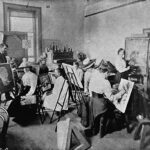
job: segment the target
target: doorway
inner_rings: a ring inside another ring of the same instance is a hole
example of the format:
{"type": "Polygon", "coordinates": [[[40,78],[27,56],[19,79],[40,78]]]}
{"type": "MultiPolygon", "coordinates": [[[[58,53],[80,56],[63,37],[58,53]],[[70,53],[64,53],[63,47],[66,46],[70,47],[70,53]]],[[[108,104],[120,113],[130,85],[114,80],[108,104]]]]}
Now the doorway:
{"type": "Polygon", "coordinates": [[[42,48],[42,43],[41,20],[41,8],[37,7],[32,7],[30,6],[28,7],[21,5],[12,4],[8,3],[4,3],[4,30],[7,32],[23,32],[27,34],[27,54],[28,60],[32,61],[36,61],[39,56],[40,56],[42,48]]]}

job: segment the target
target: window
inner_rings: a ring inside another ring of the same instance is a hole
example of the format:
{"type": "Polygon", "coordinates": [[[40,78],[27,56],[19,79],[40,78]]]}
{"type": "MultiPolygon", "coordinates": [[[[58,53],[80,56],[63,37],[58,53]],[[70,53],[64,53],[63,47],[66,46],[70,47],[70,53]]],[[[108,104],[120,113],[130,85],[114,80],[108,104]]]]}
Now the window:
{"type": "Polygon", "coordinates": [[[36,60],[39,55],[41,54],[42,48],[42,39],[41,20],[41,8],[37,7],[33,7],[29,6],[28,9],[26,6],[22,5],[18,5],[14,4],[4,3],[4,27],[5,31],[22,32],[27,33],[27,44],[26,44],[28,47],[28,59],[31,60],[36,60]]]}

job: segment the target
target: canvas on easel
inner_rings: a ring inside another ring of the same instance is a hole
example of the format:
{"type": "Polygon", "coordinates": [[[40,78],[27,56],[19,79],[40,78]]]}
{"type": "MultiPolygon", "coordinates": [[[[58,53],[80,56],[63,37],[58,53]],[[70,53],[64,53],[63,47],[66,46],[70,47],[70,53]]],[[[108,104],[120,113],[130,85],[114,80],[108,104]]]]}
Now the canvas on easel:
{"type": "Polygon", "coordinates": [[[121,98],[120,100],[116,101],[113,102],[113,103],[116,107],[116,108],[122,112],[123,113],[125,113],[127,106],[127,105],[129,101],[130,97],[134,84],[134,82],[124,79],[121,79],[121,82],[120,82],[118,90],[120,91],[124,91],[124,93],[121,98]]]}
{"type": "Polygon", "coordinates": [[[40,83],[42,88],[42,91],[45,92],[49,90],[51,90],[51,86],[52,82],[49,75],[47,74],[43,74],[39,76],[40,83]]]}
{"type": "Polygon", "coordinates": [[[0,66],[0,93],[3,93],[12,91],[14,86],[14,80],[12,72],[10,65],[10,64],[5,63],[1,63],[0,66]]]}

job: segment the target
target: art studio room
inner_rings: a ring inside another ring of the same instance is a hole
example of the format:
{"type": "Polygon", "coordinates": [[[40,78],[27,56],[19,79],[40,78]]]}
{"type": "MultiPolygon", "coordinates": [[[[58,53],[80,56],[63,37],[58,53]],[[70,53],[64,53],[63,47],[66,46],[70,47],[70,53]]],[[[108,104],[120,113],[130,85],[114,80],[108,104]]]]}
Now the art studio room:
{"type": "Polygon", "coordinates": [[[0,0],[0,106],[0,150],[150,150],[150,69],[149,65],[150,51],[150,0],[0,0]]]}

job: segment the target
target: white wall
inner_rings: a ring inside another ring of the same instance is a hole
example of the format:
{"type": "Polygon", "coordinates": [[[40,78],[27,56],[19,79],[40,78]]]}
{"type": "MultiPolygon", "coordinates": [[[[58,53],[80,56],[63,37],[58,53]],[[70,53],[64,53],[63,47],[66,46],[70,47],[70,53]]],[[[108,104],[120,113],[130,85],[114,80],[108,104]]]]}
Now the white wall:
{"type": "Polygon", "coordinates": [[[150,1],[146,1],[144,2],[136,3],[134,4],[122,7],[112,10],[97,14],[89,17],[85,17],[84,26],[84,35],[85,39],[84,44],[85,50],[87,51],[91,58],[95,58],[99,57],[101,58],[105,58],[113,63],[114,63],[115,59],[115,57],[117,54],[117,50],[121,47],[125,48],[125,39],[126,37],[130,37],[132,33],[133,34],[142,33],[143,28],[150,28],[150,1]]]}
{"type": "MultiPolygon", "coordinates": [[[[74,50],[78,50],[83,49],[83,38],[84,38],[83,33],[83,29],[84,9],[84,1],[82,0],[61,0],[47,1],[43,1],[37,0],[39,1],[33,0],[35,1],[30,0],[29,5],[30,6],[41,7],[42,11],[42,36],[43,40],[46,39],[53,39],[62,41],[62,43],[67,44],[74,50]],[[47,6],[51,6],[48,9],[47,6]]],[[[1,17],[0,26],[0,31],[4,31],[3,12],[3,2],[11,3],[16,4],[27,5],[28,0],[0,0],[0,19],[1,17]]]]}

